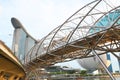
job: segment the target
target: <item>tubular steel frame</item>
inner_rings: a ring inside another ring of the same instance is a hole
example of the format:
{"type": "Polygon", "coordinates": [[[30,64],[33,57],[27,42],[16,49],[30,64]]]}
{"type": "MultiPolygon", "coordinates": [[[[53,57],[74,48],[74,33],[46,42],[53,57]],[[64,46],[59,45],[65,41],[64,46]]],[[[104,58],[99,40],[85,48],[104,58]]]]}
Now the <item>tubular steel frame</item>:
{"type": "Polygon", "coordinates": [[[83,58],[96,56],[103,66],[104,68],[110,76],[112,80],[116,80],[115,79],[106,67],[106,66],[99,56],[100,55],[110,52],[116,57],[119,59],[120,59],[120,57],[115,54],[115,52],[120,52],[120,22],[119,24],[120,17],[118,16],[114,19],[113,17],[111,20],[110,14],[112,14],[116,15],[116,13],[114,12],[118,11],[117,15],[118,14],[120,14],[119,9],[120,11],[120,6],[113,6],[106,1],[108,0],[96,0],[86,5],[80,9],[71,16],[61,25],[56,28],[52,31],[46,36],[39,41],[27,54],[25,60],[25,66],[28,71],[32,69],[32,70],[40,67],[44,67],[52,65],[59,62],[69,61],[75,59],[79,59],[83,58]],[[107,20],[109,25],[105,25],[101,22],[104,17],[108,17],[106,19],[106,22],[107,20]],[[99,7],[101,5],[106,7],[107,10],[104,9],[99,7]],[[96,30],[99,29],[99,31],[96,30]],[[99,26],[98,24],[99,21],[99,26]]]}

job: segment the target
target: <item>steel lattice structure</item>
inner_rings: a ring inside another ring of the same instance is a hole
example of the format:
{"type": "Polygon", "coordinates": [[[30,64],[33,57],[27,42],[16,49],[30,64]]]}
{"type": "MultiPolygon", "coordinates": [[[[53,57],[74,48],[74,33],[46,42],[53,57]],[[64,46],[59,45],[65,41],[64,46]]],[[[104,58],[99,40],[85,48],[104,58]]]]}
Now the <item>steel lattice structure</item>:
{"type": "MultiPolygon", "coordinates": [[[[115,52],[119,52],[120,50],[120,6],[111,4],[110,0],[96,0],[86,5],[77,11],[71,16],[62,24],[49,33],[48,35],[43,38],[35,45],[31,49],[26,55],[25,60],[25,66],[27,70],[33,70],[38,68],[52,65],[59,62],[69,61],[70,60],[83,58],[88,57],[96,56],[101,62],[99,55],[105,54],[109,52],[110,52],[119,59],[120,59],[120,57],[115,54],[115,52]]],[[[111,75],[108,70],[108,73],[111,77],[111,75]]],[[[103,65],[104,67],[104,63],[102,61],[103,65]]],[[[106,65],[104,68],[106,69],[106,65]]],[[[113,80],[115,79],[113,78],[112,78],[113,80]]]]}

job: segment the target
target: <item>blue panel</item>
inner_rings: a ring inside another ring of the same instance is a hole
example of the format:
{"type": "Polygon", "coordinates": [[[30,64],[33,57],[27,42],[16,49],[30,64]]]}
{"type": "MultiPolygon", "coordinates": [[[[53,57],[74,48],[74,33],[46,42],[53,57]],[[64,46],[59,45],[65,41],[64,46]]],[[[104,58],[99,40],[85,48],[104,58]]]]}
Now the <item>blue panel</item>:
{"type": "MultiPolygon", "coordinates": [[[[110,27],[114,22],[115,21],[117,20],[120,15],[120,10],[115,10],[114,12],[108,13],[110,14],[103,16],[97,23],[96,21],[95,27],[92,27],[89,31],[90,34],[94,34],[95,33],[103,30],[110,27]],[[104,28],[99,28],[102,27],[104,28]]],[[[119,21],[118,24],[120,23],[119,21]]]]}

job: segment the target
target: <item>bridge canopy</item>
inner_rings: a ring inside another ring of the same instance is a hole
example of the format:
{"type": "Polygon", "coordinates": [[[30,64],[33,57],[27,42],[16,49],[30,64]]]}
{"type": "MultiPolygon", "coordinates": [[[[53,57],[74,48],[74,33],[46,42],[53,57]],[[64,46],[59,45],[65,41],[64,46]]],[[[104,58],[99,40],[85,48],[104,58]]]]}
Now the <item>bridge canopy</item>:
{"type": "MultiPolygon", "coordinates": [[[[77,11],[64,22],[64,23],[57,27],[53,30],[46,36],[43,38],[35,45],[31,49],[26,55],[25,62],[26,62],[25,64],[32,62],[34,63],[34,60],[37,59],[44,62],[45,60],[51,57],[52,57],[51,60],[53,57],[53,61],[50,62],[53,62],[57,60],[57,59],[59,60],[58,62],[63,60],[63,61],[68,58],[76,58],[74,57],[70,57],[70,55],[76,55],[75,53],[79,54],[76,56],[82,57],[85,55],[87,55],[90,49],[89,38],[87,41],[86,37],[95,35],[96,34],[100,32],[108,29],[116,25],[119,25],[120,21],[119,22],[120,12],[120,7],[117,5],[112,6],[109,0],[96,0],[86,5],[77,11]],[[79,51],[78,47],[79,45],[80,49],[79,51]],[[58,58],[54,60],[54,57],[58,58]],[[82,41],[78,44],[77,42],[82,41]],[[73,47],[75,48],[77,49],[73,49],[73,47]],[[47,56],[46,58],[45,59],[46,54],[47,56]],[[48,58],[48,54],[49,56],[48,58]],[[68,54],[69,53],[71,54],[68,54]]],[[[101,53],[103,53],[102,50],[101,53]]],[[[89,55],[91,55],[90,53],[89,55]]]]}

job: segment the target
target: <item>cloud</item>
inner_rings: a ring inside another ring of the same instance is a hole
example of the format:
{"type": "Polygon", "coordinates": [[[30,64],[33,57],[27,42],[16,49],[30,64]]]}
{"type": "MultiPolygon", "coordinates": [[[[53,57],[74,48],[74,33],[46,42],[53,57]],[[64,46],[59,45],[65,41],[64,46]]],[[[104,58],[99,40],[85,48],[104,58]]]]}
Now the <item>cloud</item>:
{"type": "MultiPolygon", "coordinates": [[[[39,39],[45,36],[55,28],[60,25],[70,16],[77,10],[81,7],[82,7],[82,5],[81,0],[75,0],[77,1],[71,0],[72,1],[67,0],[63,1],[44,0],[10,0],[12,1],[8,1],[4,2],[3,12],[2,10],[3,14],[1,20],[4,25],[2,25],[8,27],[8,26],[12,26],[10,22],[10,18],[13,17],[15,17],[19,19],[22,23],[28,32],[34,37],[38,39],[39,39]]],[[[9,27],[9,32],[10,30],[10,28],[12,27],[9,27]]]]}
{"type": "Polygon", "coordinates": [[[16,1],[14,0],[12,4],[14,4],[14,9],[12,9],[10,10],[14,10],[12,14],[14,16],[19,19],[20,19],[20,20],[25,26],[29,33],[38,38],[40,37],[41,38],[48,34],[48,33],[56,27],[60,25],[70,16],[78,9],[79,9],[78,4],[80,5],[79,1],[78,3],[74,1],[76,5],[74,5],[73,0],[70,0],[73,2],[70,2],[66,0],[66,2],[58,1],[60,2],[56,1],[56,2],[52,0],[16,0],[16,1]],[[67,3],[68,2],[70,3],[67,3]]]}

